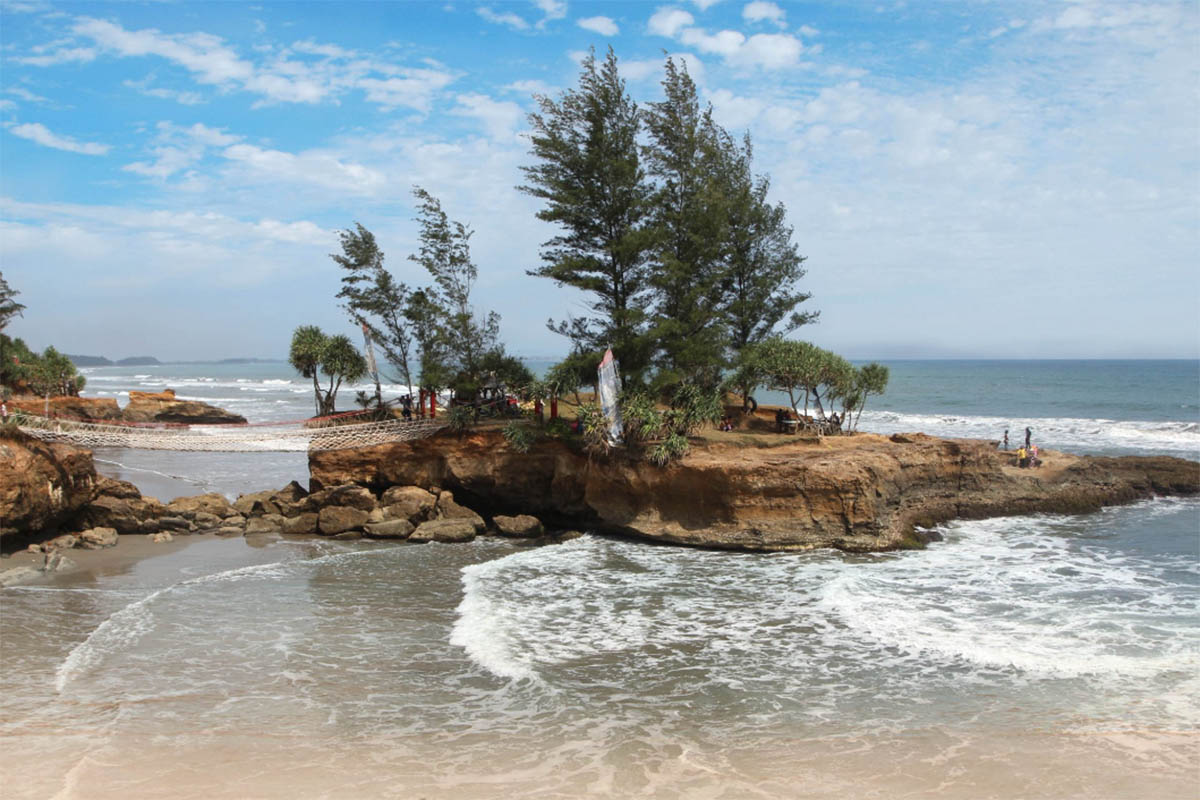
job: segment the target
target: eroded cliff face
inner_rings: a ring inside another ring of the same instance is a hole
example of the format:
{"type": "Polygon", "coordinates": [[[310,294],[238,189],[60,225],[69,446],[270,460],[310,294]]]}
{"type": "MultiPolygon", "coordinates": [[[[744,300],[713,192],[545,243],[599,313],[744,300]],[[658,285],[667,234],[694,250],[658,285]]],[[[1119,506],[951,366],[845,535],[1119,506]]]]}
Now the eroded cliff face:
{"type": "Polygon", "coordinates": [[[96,495],[96,475],[91,452],[62,444],[48,444],[12,431],[5,431],[0,440],[0,536],[25,533],[29,531],[52,529],[79,514],[96,495]]]}
{"type": "Polygon", "coordinates": [[[618,453],[590,456],[559,441],[544,441],[524,455],[511,449],[498,431],[484,430],[461,437],[446,433],[419,441],[309,454],[312,490],[353,483],[379,491],[394,484],[449,488],[482,513],[533,513],[557,524],[613,530],[678,544],[746,550],[794,550],[829,546],[847,550],[880,550],[910,544],[914,525],[928,526],[952,519],[1036,512],[1084,512],[1146,496],[1200,491],[1200,464],[1168,457],[1103,459],[1047,453],[1043,469],[1018,469],[1009,463],[1011,457],[983,441],[939,439],[918,434],[887,437],[864,435],[759,448],[729,445],[697,448],[679,463],[663,469],[618,453]]]}

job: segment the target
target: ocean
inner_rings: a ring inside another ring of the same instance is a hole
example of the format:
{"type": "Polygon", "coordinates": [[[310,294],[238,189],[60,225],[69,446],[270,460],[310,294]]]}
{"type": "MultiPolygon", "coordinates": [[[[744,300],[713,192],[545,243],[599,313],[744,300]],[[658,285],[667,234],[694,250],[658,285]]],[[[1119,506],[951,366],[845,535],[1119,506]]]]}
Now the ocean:
{"type": "MultiPolygon", "coordinates": [[[[512,797],[799,798],[1196,798],[1200,742],[1200,499],[1162,498],[1079,516],[1040,515],[947,523],[943,540],[917,552],[750,554],[690,550],[591,535],[543,548],[486,538],[467,545],[202,538],[114,570],[73,573],[42,584],[1,589],[0,785],[5,798],[475,798],[512,797]]],[[[1200,364],[1182,361],[892,361],[889,392],[870,401],[859,428],[876,432],[920,431],[943,436],[1022,439],[1026,425],[1042,446],[1079,453],[1173,455],[1200,461],[1200,364]]],[[[87,395],[168,388],[265,422],[310,415],[312,389],[284,363],[89,369],[87,395]]],[[[184,454],[97,451],[99,468],[162,494],[255,491],[306,478],[303,454],[184,454]]]]}

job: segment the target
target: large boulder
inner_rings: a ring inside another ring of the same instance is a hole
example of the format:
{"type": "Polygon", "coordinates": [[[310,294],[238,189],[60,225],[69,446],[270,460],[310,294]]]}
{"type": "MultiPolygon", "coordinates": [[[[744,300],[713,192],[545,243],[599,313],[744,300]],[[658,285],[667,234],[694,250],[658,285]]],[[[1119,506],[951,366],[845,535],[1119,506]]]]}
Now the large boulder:
{"type": "MultiPolygon", "coordinates": [[[[109,527],[122,534],[143,533],[152,527],[143,524],[155,521],[164,516],[166,509],[162,504],[152,498],[127,499],[118,497],[100,496],[87,505],[84,511],[83,518],[90,527],[109,527]]],[[[183,519],[183,528],[187,527],[187,521],[183,519]]]]}
{"type": "Polygon", "coordinates": [[[245,424],[246,418],[203,402],[177,400],[174,390],[167,389],[162,392],[154,393],[129,391],[130,403],[122,410],[122,419],[129,422],[148,423],[219,424],[245,424]]]}
{"type": "Polygon", "coordinates": [[[318,532],[318,525],[319,515],[314,512],[305,512],[289,518],[285,518],[280,529],[283,534],[314,534],[318,532]]]}
{"type": "Polygon", "coordinates": [[[444,491],[437,497],[436,512],[438,519],[459,520],[468,520],[474,527],[477,534],[485,530],[486,524],[482,517],[474,511],[456,502],[452,492],[444,491]]]}
{"type": "Polygon", "coordinates": [[[235,516],[238,512],[223,495],[216,493],[210,493],[201,495],[177,498],[167,503],[167,509],[170,514],[187,518],[197,518],[200,513],[210,514],[221,519],[235,516]]]}
{"type": "Polygon", "coordinates": [[[331,536],[353,530],[361,529],[369,520],[369,512],[346,506],[326,506],[320,510],[318,517],[318,532],[324,535],[331,536]]]}
{"type": "Polygon", "coordinates": [[[97,479],[91,452],[63,444],[48,444],[28,436],[9,426],[0,428],[0,537],[51,530],[71,522],[95,496],[97,479]]]}
{"type": "Polygon", "coordinates": [[[414,530],[414,525],[406,519],[394,519],[387,521],[369,523],[364,526],[364,535],[369,538],[386,539],[407,539],[414,530]]]}
{"type": "Polygon", "coordinates": [[[471,520],[463,518],[456,519],[441,519],[427,521],[418,526],[409,537],[409,541],[418,542],[428,542],[432,541],[449,543],[456,542],[467,542],[473,540],[477,533],[476,528],[471,520]]]}
{"type": "Polygon", "coordinates": [[[269,489],[258,492],[240,495],[232,504],[235,511],[247,517],[260,516],[267,514],[279,514],[281,510],[272,497],[277,493],[269,489]]]}
{"type": "Polygon", "coordinates": [[[392,518],[403,518],[408,519],[414,523],[428,519],[435,506],[437,498],[434,494],[416,486],[392,486],[383,492],[380,499],[380,505],[385,508],[385,514],[392,518]]]}
{"type": "Polygon", "coordinates": [[[367,512],[374,510],[378,504],[375,497],[369,490],[357,485],[339,485],[330,489],[310,494],[298,504],[299,508],[305,511],[318,511],[325,506],[343,506],[357,509],[367,512]]]}
{"type": "Polygon", "coordinates": [[[544,528],[540,520],[535,517],[528,515],[506,516],[497,514],[493,519],[494,526],[499,534],[511,537],[537,537],[544,534],[544,528]]]}
{"type": "Polygon", "coordinates": [[[86,530],[77,534],[76,546],[86,549],[100,549],[115,546],[118,542],[118,532],[114,529],[101,527],[86,530]]]}

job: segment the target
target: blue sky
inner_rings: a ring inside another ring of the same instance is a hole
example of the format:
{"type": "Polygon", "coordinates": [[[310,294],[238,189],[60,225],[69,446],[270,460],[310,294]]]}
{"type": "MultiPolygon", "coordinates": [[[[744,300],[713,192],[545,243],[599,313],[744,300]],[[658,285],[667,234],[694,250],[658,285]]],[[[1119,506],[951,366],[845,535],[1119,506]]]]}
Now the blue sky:
{"type": "Polygon", "coordinates": [[[149,353],[164,358],[281,357],[297,324],[352,332],[336,304],[335,231],[359,221],[375,233],[397,278],[418,284],[411,188],[419,184],[440,198],[451,217],[473,225],[479,307],[498,310],[510,352],[555,357],[566,347],[543,323],[581,310],[580,297],[527,274],[553,230],[535,218],[538,203],[515,190],[529,157],[526,120],[534,95],[574,86],[583,52],[614,47],[631,94],[641,103],[658,100],[664,51],[684,60],[722,125],[754,136],[757,169],[772,176],[772,198],[786,203],[821,321],[799,335],[851,357],[1197,357],[1200,352],[1200,6],[1194,3],[1076,2],[577,2],[44,3],[0,2],[0,268],[29,310],[9,328],[34,346],[115,357],[149,353]]]}

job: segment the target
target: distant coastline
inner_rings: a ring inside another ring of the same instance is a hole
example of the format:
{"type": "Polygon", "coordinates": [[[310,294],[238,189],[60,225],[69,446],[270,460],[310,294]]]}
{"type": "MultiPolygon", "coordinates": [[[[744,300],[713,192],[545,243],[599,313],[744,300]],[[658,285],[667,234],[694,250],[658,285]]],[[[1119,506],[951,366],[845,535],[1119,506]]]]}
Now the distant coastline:
{"type": "Polygon", "coordinates": [[[200,360],[162,361],[152,356],[143,356],[129,357],[118,360],[113,360],[102,356],[66,354],[76,367],[140,366],[161,366],[171,364],[246,364],[269,363],[285,363],[285,359],[239,357],[233,358],[200,360]]]}

